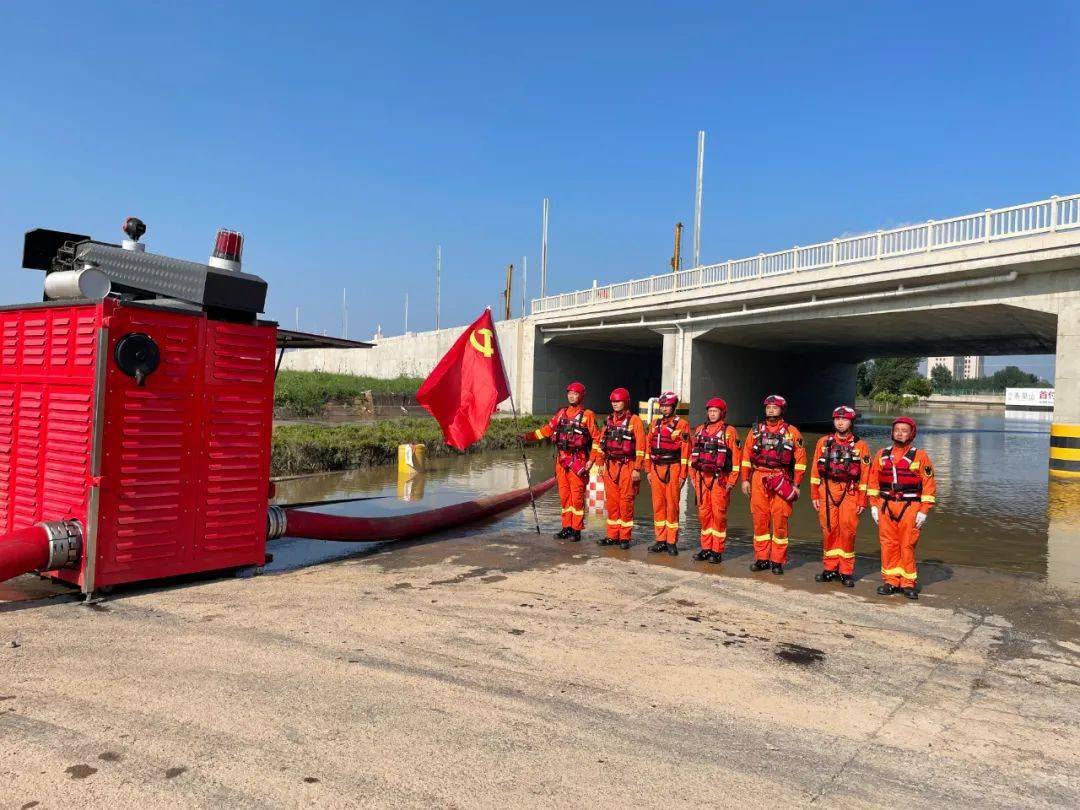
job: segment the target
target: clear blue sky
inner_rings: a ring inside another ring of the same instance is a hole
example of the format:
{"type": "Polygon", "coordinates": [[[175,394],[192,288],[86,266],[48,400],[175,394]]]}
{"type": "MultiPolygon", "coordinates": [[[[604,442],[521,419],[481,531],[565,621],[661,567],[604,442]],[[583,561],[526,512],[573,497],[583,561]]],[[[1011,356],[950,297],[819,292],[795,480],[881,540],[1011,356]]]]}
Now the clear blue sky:
{"type": "Polygon", "coordinates": [[[75,230],[113,241],[129,213],[147,221],[151,250],[192,259],[204,258],[219,225],[246,232],[245,267],[271,282],[269,315],[289,325],[299,304],[304,328],[339,332],[341,288],[348,288],[353,336],[401,332],[403,295],[411,293],[410,328],[433,325],[433,247],[443,244],[443,324],[467,323],[485,304],[497,305],[505,264],[529,256],[531,295],[538,275],[541,198],[552,199],[549,289],[559,291],[662,271],[670,254],[672,224],[691,221],[696,131],[708,131],[702,259],[716,261],[872,229],[1080,191],[1079,6],[1075,2],[981,3],[543,3],[513,13],[505,3],[65,2],[6,4],[0,38],[0,256],[8,269],[4,303],[38,298],[41,276],[18,268],[23,230],[36,226],[75,230]]]}

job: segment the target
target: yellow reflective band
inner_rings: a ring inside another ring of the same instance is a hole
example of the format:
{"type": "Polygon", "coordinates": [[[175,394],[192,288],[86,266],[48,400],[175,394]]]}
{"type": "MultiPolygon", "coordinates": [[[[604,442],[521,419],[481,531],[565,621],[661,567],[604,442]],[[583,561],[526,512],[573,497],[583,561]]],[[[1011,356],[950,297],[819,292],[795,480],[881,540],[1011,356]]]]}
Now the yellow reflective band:
{"type": "MultiPolygon", "coordinates": [[[[859,491],[864,492],[868,491],[867,490],[867,486],[864,484],[859,486],[859,491]]],[[[876,495],[876,490],[875,493],[876,495]]]]}
{"type": "Polygon", "coordinates": [[[788,538],[773,537],[773,543],[779,545],[786,545],[790,542],[788,538]]]}
{"type": "Polygon", "coordinates": [[[897,569],[902,577],[906,579],[914,581],[917,580],[917,572],[908,572],[901,569],[897,569]]]}
{"type": "Polygon", "coordinates": [[[631,528],[634,526],[634,522],[632,521],[619,521],[621,527],[626,528],[631,528]]]}
{"type": "Polygon", "coordinates": [[[680,460],[682,465],[687,465],[688,463],[688,459],[684,458],[680,460]]]}
{"type": "Polygon", "coordinates": [[[806,465],[804,464],[795,464],[794,466],[794,470],[797,471],[805,471],[806,469],[806,465]]]}
{"type": "Polygon", "coordinates": [[[756,535],[752,538],[755,543],[760,542],[767,542],[772,540],[772,534],[764,534],[762,535],[756,535]]]}
{"type": "Polygon", "coordinates": [[[575,509],[571,507],[563,511],[569,511],[573,514],[577,516],[584,516],[584,511],[582,510],[575,509]]]}
{"type": "Polygon", "coordinates": [[[654,526],[658,528],[663,528],[667,525],[665,521],[654,521],[654,526]]]}
{"type": "Polygon", "coordinates": [[[743,460],[741,464],[741,466],[745,468],[749,468],[753,466],[749,460],[743,460]]]}
{"type": "Polygon", "coordinates": [[[847,552],[841,549],[831,549],[826,551],[824,555],[825,558],[833,558],[838,557],[846,559],[853,559],[856,555],[852,552],[847,552]]]}
{"type": "Polygon", "coordinates": [[[881,570],[881,574],[888,576],[901,576],[905,573],[903,568],[899,567],[887,569],[883,567],[881,570]]]}
{"type": "Polygon", "coordinates": [[[866,489],[868,496],[878,496],[880,493],[878,489],[866,489]]]}
{"type": "Polygon", "coordinates": [[[572,512],[573,510],[569,507],[563,507],[561,510],[562,513],[572,512]]]}
{"type": "Polygon", "coordinates": [[[925,496],[921,496],[921,502],[924,503],[932,503],[930,504],[936,503],[936,496],[929,496],[923,495],[925,496]]]}
{"type": "Polygon", "coordinates": [[[676,529],[680,528],[679,527],[679,523],[674,523],[668,522],[665,524],[667,528],[676,529]]]}
{"type": "Polygon", "coordinates": [[[544,437],[542,430],[543,429],[537,429],[534,433],[535,438],[539,439],[543,439],[544,437]]]}
{"type": "Polygon", "coordinates": [[[621,526],[622,522],[618,520],[608,519],[606,522],[608,526],[621,526]]]}
{"type": "Polygon", "coordinates": [[[811,477],[810,481],[812,485],[820,485],[821,483],[821,479],[815,477],[811,477]]]}
{"type": "Polygon", "coordinates": [[[641,457],[645,456],[645,452],[640,450],[636,451],[636,453],[637,457],[641,457]]]}
{"type": "Polygon", "coordinates": [[[912,461],[910,464],[909,469],[913,471],[918,470],[920,467],[920,463],[917,461],[912,461]]]}

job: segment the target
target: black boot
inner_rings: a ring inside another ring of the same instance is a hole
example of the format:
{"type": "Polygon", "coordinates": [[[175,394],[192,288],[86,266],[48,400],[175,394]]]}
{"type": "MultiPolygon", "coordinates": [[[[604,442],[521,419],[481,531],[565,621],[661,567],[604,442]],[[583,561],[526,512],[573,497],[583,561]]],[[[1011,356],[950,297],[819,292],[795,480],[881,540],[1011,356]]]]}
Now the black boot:
{"type": "Polygon", "coordinates": [[[895,594],[899,589],[892,585],[887,583],[884,583],[877,588],[877,593],[880,595],[886,596],[895,594]]]}
{"type": "Polygon", "coordinates": [[[701,549],[697,553],[693,555],[692,559],[700,562],[709,560],[710,556],[712,552],[705,549],[701,549]]]}
{"type": "Polygon", "coordinates": [[[900,589],[905,597],[912,600],[916,600],[919,598],[916,589],[912,587],[900,589]]]}
{"type": "Polygon", "coordinates": [[[776,575],[781,575],[784,573],[783,566],[781,563],[771,563],[771,572],[776,575]]]}
{"type": "Polygon", "coordinates": [[[652,545],[648,547],[648,552],[653,553],[659,553],[665,551],[667,544],[663,541],[657,541],[652,545]]]}
{"type": "Polygon", "coordinates": [[[581,538],[581,530],[570,530],[569,534],[567,538],[569,540],[572,542],[580,542],[581,538]]]}
{"type": "Polygon", "coordinates": [[[666,550],[669,555],[673,556],[677,556],[679,552],[676,543],[671,543],[667,545],[666,550]]]}
{"type": "Polygon", "coordinates": [[[770,562],[767,560],[756,560],[750,567],[750,571],[762,571],[770,569],[770,562]]]}
{"type": "Polygon", "coordinates": [[[819,583],[825,583],[830,582],[837,578],[837,572],[826,570],[821,573],[816,575],[815,576],[815,581],[819,583]]]}
{"type": "Polygon", "coordinates": [[[714,551],[710,553],[708,561],[713,564],[721,563],[722,559],[721,553],[714,551]]]}
{"type": "Polygon", "coordinates": [[[553,535],[554,539],[566,539],[569,537],[571,530],[569,527],[564,526],[561,530],[553,535]]]}
{"type": "Polygon", "coordinates": [[[601,537],[596,539],[596,544],[600,546],[609,546],[614,544],[614,541],[605,537],[601,537]]]}
{"type": "Polygon", "coordinates": [[[840,579],[844,587],[850,588],[854,588],[855,582],[853,576],[849,575],[844,575],[840,575],[840,579]]]}
{"type": "Polygon", "coordinates": [[[630,546],[630,541],[626,540],[622,540],[619,544],[620,549],[625,550],[629,550],[630,546]]]}

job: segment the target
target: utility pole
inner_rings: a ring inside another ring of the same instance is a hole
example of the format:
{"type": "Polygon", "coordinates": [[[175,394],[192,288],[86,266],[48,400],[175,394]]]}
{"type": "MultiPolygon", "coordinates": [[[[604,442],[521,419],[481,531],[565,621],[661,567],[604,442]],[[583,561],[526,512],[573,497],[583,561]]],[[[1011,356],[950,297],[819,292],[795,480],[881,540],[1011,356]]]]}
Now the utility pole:
{"type": "Polygon", "coordinates": [[[681,268],[681,236],[683,225],[681,222],[677,222],[674,231],[674,244],[673,255],[669,263],[673,272],[678,272],[681,268]]]}
{"type": "Polygon", "coordinates": [[[506,275],[505,286],[503,294],[504,306],[504,320],[509,320],[511,316],[511,305],[512,283],[513,273],[514,267],[512,263],[507,266],[506,275]]]}
{"type": "Polygon", "coordinates": [[[700,267],[700,262],[703,192],[703,171],[705,136],[705,130],[700,130],[698,134],[696,183],[694,221],[693,260],[693,267],[700,267]]]}
{"type": "Polygon", "coordinates": [[[300,332],[300,307],[296,305],[295,312],[295,330],[300,332]]]}
{"type": "Polygon", "coordinates": [[[408,292],[405,293],[404,310],[404,334],[407,335],[409,330],[408,329],[409,296],[408,292]]]}
{"type": "Polygon", "coordinates": [[[526,313],[527,299],[527,256],[522,256],[522,280],[521,303],[521,317],[525,317],[526,313]]]}
{"type": "Polygon", "coordinates": [[[546,297],[547,290],[548,248],[549,206],[549,198],[544,198],[542,210],[542,238],[541,261],[540,288],[540,298],[546,297]]]}
{"type": "Polygon", "coordinates": [[[440,327],[441,286],[441,245],[437,245],[436,249],[435,268],[435,329],[439,331],[440,327]]]}
{"type": "Polygon", "coordinates": [[[342,298],[342,333],[344,339],[348,339],[349,334],[348,325],[348,316],[346,296],[346,289],[343,287],[342,298]]]}

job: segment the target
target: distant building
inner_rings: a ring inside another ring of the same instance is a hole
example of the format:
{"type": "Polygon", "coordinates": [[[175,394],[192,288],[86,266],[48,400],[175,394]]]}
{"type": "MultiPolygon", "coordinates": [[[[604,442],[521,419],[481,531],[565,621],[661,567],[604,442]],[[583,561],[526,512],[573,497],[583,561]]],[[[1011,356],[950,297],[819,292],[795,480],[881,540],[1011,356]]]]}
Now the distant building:
{"type": "Polygon", "coordinates": [[[933,369],[938,366],[943,366],[951,372],[955,380],[972,379],[984,376],[984,358],[980,356],[944,356],[940,357],[927,357],[927,378],[931,377],[933,369]]]}

